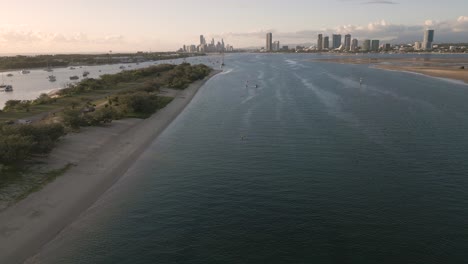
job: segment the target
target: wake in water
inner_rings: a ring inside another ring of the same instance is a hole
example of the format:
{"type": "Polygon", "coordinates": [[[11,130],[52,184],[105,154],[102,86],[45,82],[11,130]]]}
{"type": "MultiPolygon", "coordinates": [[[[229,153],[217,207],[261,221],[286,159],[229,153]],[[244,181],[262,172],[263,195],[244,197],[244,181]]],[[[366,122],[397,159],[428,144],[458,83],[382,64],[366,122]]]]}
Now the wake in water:
{"type": "Polygon", "coordinates": [[[412,105],[416,104],[422,107],[428,108],[428,109],[433,111],[440,112],[435,106],[426,101],[420,99],[407,97],[408,96],[403,96],[391,91],[385,90],[369,84],[366,82],[361,83],[359,78],[343,77],[327,72],[326,76],[342,85],[335,87],[350,88],[359,89],[360,92],[365,93],[372,94],[370,95],[388,96],[394,99],[405,102],[412,105]]]}
{"type": "Polygon", "coordinates": [[[330,115],[335,117],[343,121],[347,124],[354,128],[359,130],[369,138],[373,142],[380,145],[385,146],[383,139],[384,136],[380,131],[372,130],[367,126],[361,123],[361,122],[356,116],[349,112],[344,110],[343,109],[342,101],[343,99],[337,94],[320,88],[311,82],[307,79],[300,76],[296,73],[293,75],[298,78],[306,88],[312,90],[321,103],[325,106],[327,111],[330,115]]]}

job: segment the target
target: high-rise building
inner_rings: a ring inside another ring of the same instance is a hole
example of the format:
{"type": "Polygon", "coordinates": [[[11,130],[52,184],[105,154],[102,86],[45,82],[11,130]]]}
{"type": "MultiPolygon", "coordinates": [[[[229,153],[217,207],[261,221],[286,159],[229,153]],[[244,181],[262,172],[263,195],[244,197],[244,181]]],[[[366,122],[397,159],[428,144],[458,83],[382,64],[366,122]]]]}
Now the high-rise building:
{"type": "Polygon", "coordinates": [[[341,34],[333,34],[332,37],[332,49],[337,49],[341,46],[342,38],[341,34]]]}
{"type": "Polygon", "coordinates": [[[274,43],[273,41],[273,48],[272,46],[273,51],[279,51],[280,49],[280,42],[279,41],[275,41],[274,43]]]}
{"type": "Polygon", "coordinates": [[[200,45],[205,45],[206,43],[206,41],[203,35],[200,35],[200,45]]]}
{"type": "Polygon", "coordinates": [[[391,49],[391,44],[387,43],[384,45],[384,50],[386,51],[390,51],[391,49]]]}
{"type": "Polygon", "coordinates": [[[318,34],[317,45],[317,50],[320,51],[323,49],[323,36],[322,34],[318,34]]]}
{"type": "Polygon", "coordinates": [[[366,52],[370,51],[371,47],[371,40],[367,39],[366,38],[363,42],[362,49],[362,51],[366,52]]]}
{"type": "Polygon", "coordinates": [[[424,38],[422,46],[424,47],[421,47],[425,50],[430,50],[432,49],[432,45],[434,40],[434,30],[426,30],[424,33],[424,38]]]}
{"type": "Polygon", "coordinates": [[[378,50],[379,52],[380,41],[378,40],[372,40],[371,43],[371,51],[377,52],[378,50]]]}
{"type": "Polygon", "coordinates": [[[266,51],[272,51],[272,33],[267,33],[266,36],[266,51]]]}
{"type": "Polygon", "coordinates": [[[329,36],[327,36],[323,38],[323,49],[328,49],[330,48],[329,43],[329,36]]]}
{"type": "Polygon", "coordinates": [[[422,46],[421,42],[415,42],[414,46],[414,50],[421,50],[422,46]]]}
{"type": "Polygon", "coordinates": [[[358,40],[356,39],[352,39],[351,47],[350,51],[356,51],[358,47],[358,40]]]}
{"type": "Polygon", "coordinates": [[[200,44],[198,47],[198,51],[202,53],[206,52],[206,45],[204,44],[200,44]]]}
{"type": "Polygon", "coordinates": [[[345,35],[344,50],[346,51],[350,51],[351,49],[351,36],[352,35],[349,34],[345,35]]]}

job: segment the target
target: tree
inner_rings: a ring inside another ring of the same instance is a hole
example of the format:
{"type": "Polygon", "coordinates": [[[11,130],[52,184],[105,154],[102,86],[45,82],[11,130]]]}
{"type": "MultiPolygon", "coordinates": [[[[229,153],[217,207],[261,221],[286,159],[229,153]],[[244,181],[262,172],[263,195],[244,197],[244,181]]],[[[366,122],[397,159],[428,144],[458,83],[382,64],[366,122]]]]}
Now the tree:
{"type": "Polygon", "coordinates": [[[23,136],[18,134],[14,134],[12,135],[8,135],[0,137],[0,164],[9,165],[22,161],[28,158],[34,146],[34,142],[32,138],[27,136],[23,136]]]}

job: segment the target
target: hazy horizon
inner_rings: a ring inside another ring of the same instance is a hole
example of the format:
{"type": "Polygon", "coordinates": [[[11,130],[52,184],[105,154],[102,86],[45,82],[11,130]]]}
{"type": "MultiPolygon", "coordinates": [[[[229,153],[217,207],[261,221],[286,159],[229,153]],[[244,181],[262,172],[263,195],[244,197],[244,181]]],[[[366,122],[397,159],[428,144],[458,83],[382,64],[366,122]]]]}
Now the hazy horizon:
{"type": "Polygon", "coordinates": [[[208,40],[212,38],[221,39],[237,48],[263,46],[266,32],[273,32],[274,38],[284,44],[315,43],[317,33],[332,34],[332,33],[351,34],[357,38],[376,38],[386,42],[397,43],[406,43],[422,40],[422,31],[426,28],[436,29],[435,42],[468,42],[468,2],[460,0],[456,0],[446,5],[427,5],[427,1],[416,0],[409,3],[398,1],[336,0],[311,3],[311,1],[295,0],[289,2],[260,0],[255,2],[244,0],[219,4],[219,1],[207,0],[203,2],[175,0],[168,2],[143,0],[137,1],[93,1],[87,0],[75,1],[71,4],[55,0],[11,2],[0,1],[9,11],[2,13],[0,28],[0,54],[99,53],[103,52],[174,51],[186,44],[198,44],[199,35],[203,34],[208,40]]]}

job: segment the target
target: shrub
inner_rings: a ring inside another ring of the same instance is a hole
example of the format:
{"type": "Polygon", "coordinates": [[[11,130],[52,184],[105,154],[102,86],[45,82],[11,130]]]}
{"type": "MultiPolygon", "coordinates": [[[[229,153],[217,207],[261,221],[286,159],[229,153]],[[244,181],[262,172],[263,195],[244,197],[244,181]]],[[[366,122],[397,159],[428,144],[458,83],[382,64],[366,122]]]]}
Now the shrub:
{"type": "Polygon", "coordinates": [[[52,98],[48,95],[44,93],[42,93],[37,99],[32,102],[35,104],[41,105],[54,103],[57,100],[54,98],[52,98]]]}
{"type": "Polygon", "coordinates": [[[61,137],[65,135],[64,127],[60,124],[28,124],[26,125],[14,125],[2,126],[0,129],[0,163],[8,165],[8,164],[17,163],[33,155],[43,155],[49,153],[54,147],[56,141],[61,137]]]}
{"type": "Polygon", "coordinates": [[[27,100],[8,100],[5,104],[4,108],[3,109],[4,112],[23,111],[29,111],[30,105],[31,105],[31,101],[27,100]]]}

